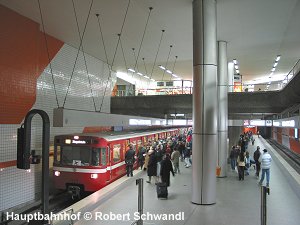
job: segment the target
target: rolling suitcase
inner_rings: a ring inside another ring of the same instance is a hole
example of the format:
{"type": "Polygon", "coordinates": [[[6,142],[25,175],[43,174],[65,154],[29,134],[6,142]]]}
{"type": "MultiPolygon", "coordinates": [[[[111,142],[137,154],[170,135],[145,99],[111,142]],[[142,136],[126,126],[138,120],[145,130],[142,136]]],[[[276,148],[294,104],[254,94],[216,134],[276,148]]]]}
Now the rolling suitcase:
{"type": "Polygon", "coordinates": [[[157,186],[157,197],[159,198],[163,198],[167,199],[168,197],[168,192],[166,183],[158,183],[157,186]]]}

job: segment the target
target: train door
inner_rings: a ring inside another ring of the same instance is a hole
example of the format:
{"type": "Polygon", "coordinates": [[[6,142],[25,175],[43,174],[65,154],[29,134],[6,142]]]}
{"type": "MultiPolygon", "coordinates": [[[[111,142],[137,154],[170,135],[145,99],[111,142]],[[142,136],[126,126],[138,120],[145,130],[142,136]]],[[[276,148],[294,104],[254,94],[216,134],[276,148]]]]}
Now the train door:
{"type": "Polygon", "coordinates": [[[107,166],[107,173],[106,180],[109,181],[112,179],[112,171],[111,167],[112,169],[111,160],[111,156],[110,145],[108,145],[106,149],[107,166]]]}

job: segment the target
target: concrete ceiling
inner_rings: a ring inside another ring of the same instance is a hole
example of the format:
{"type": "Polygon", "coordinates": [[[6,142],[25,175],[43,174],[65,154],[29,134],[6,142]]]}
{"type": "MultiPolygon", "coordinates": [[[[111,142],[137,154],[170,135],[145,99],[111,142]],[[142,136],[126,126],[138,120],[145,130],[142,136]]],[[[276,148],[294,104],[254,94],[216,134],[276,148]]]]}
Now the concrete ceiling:
{"type": "MultiPolygon", "coordinates": [[[[240,72],[243,76],[243,81],[249,80],[268,75],[277,54],[282,56],[275,74],[287,74],[299,57],[300,49],[300,1],[296,0],[217,0],[217,22],[218,40],[224,40],[228,42],[228,60],[236,58],[240,65],[240,72]]],[[[179,56],[174,71],[184,79],[192,79],[192,0],[131,0],[129,9],[122,36],[122,43],[128,67],[134,67],[135,63],[132,48],[134,48],[137,55],[149,12],[149,7],[153,7],[144,39],[139,56],[138,63],[138,70],[145,73],[145,67],[141,58],[145,58],[146,69],[150,74],[163,28],[165,31],[153,74],[153,78],[157,80],[161,79],[163,72],[157,66],[166,64],[170,45],[173,45],[167,67],[173,69],[175,56],[179,56]]],[[[109,64],[112,61],[118,38],[127,6],[129,0],[94,0],[87,26],[83,42],[84,51],[106,62],[106,60],[100,34],[96,13],[99,13],[109,64]]],[[[73,7],[72,0],[40,0],[45,29],[47,33],[77,48],[80,42],[73,7]]],[[[40,13],[37,0],[0,0],[1,4],[41,24],[40,13]]],[[[81,33],[83,32],[92,0],[74,0],[77,15],[81,33]]],[[[116,55],[114,70],[121,71],[126,71],[121,49],[119,48],[116,55]]]]}

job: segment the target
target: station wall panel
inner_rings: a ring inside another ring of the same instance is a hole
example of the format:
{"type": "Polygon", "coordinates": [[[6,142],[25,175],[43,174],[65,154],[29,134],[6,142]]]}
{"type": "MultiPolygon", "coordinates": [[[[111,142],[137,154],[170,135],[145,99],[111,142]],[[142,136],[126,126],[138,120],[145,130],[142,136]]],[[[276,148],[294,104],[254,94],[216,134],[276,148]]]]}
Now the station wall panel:
{"type": "MultiPolygon", "coordinates": [[[[0,5],[0,25],[1,29],[0,40],[0,79],[1,87],[0,91],[1,95],[0,120],[0,124],[19,124],[28,111],[33,105],[35,103],[36,95],[36,83],[37,79],[48,64],[49,60],[46,48],[44,35],[39,28],[39,24],[5,7],[0,5]]],[[[50,60],[55,56],[59,49],[63,46],[63,42],[48,35],[46,35],[49,52],[50,60]]]]}
{"type": "Polygon", "coordinates": [[[290,149],[291,150],[299,154],[300,154],[300,147],[299,134],[299,130],[297,130],[298,134],[298,138],[295,138],[295,129],[293,128],[274,128],[274,127],[272,128],[273,138],[274,140],[290,149]]]}
{"type": "MultiPolygon", "coordinates": [[[[59,128],[53,127],[53,108],[62,107],[81,110],[99,111],[106,112],[110,112],[110,97],[112,89],[116,82],[116,73],[109,74],[108,65],[100,60],[87,54],[85,56],[87,67],[87,71],[86,68],[83,52],[79,51],[77,63],[75,65],[75,59],[79,49],[65,44],[54,38],[47,36],[53,42],[48,47],[54,49],[51,54],[51,64],[48,64],[48,58],[42,53],[45,49],[39,30],[39,25],[32,21],[4,7],[0,6],[0,25],[1,29],[0,42],[0,97],[1,101],[0,118],[0,211],[39,199],[41,191],[41,164],[37,165],[31,165],[31,172],[18,169],[15,166],[16,161],[17,129],[21,124],[28,111],[33,108],[41,109],[47,112],[49,116],[51,124],[50,139],[50,151],[53,150],[53,140],[55,135],[79,132],[83,131],[85,127],[75,127],[59,128]],[[35,44],[29,45],[34,54],[33,59],[22,51],[28,51],[26,43],[15,45],[11,44],[7,46],[3,37],[2,33],[7,36],[5,39],[9,39],[12,34],[10,27],[21,27],[19,37],[26,36],[28,32],[33,34],[25,40],[29,39],[36,40],[35,44]],[[15,63],[9,61],[1,60],[4,58],[2,49],[5,49],[5,54],[12,52],[12,59],[18,56],[15,63]],[[2,26],[6,18],[9,18],[10,25],[2,26]],[[23,61],[26,65],[19,64],[19,61],[23,61]],[[14,20],[11,15],[19,18],[14,20]],[[69,91],[66,98],[67,88],[69,87],[69,91]],[[18,23],[22,21],[22,26],[18,23]]],[[[31,149],[36,150],[37,154],[41,154],[42,142],[42,119],[37,115],[32,119],[32,130],[31,149]]]]}

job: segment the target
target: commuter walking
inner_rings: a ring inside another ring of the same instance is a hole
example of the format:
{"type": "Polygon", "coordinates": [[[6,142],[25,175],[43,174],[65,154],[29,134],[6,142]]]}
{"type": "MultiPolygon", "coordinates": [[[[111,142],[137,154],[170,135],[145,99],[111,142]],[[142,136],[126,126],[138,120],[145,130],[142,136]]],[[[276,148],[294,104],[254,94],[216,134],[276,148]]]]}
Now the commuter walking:
{"type": "Polygon", "coordinates": [[[236,149],[235,146],[232,146],[231,153],[230,151],[230,156],[231,168],[233,172],[235,170],[236,162],[236,152],[235,154],[236,149]]]}
{"type": "Polygon", "coordinates": [[[262,156],[261,156],[259,161],[261,162],[262,173],[261,178],[259,184],[259,185],[263,185],[262,184],[264,180],[265,176],[266,173],[266,186],[269,187],[270,175],[270,170],[272,159],[271,155],[267,152],[267,149],[264,149],[263,152],[262,156]]]}
{"type": "Polygon", "coordinates": [[[257,148],[253,155],[253,158],[255,162],[256,172],[256,174],[255,174],[258,180],[260,171],[261,165],[261,164],[259,160],[259,159],[261,155],[260,148],[258,145],[257,148]]]}
{"type": "Polygon", "coordinates": [[[135,151],[133,150],[133,146],[130,144],[128,149],[125,155],[125,160],[127,176],[128,178],[130,174],[131,178],[133,175],[133,165],[135,160],[134,155],[135,157],[135,151]]]}
{"type": "Polygon", "coordinates": [[[174,169],[174,173],[178,173],[177,172],[180,174],[179,162],[180,154],[179,149],[178,151],[177,147],[173,153],[172,152],[171,159],[173,163],[174,169]]]}
{"type": "Polygon", "coordinates": [[[157,178],[156,183],[158,183],[160,179],[161,163],[161,162],[163,159],[163,149],[162,151],[161,147],[157,146],[159,147],[157,148],[155,153],[157,165],[157,176],[156,174],[157,178]]]}
{"type": "Polygon", "coordinates": [[[249,175],[250,165],[251,162],[249,153],[250,152],[246,151],[245,162],[246,175],[249,175]]]}
{"type": "Polygon", "coordinates": [[[162,183],[164,183],[168,186],[170,186],[170,173],[171,171],[174,177],[175,175],[174,171],[172,165],[172,164],[170,160],[170,155],[168,154],[166,154],[165,159],[164,158],[161,162],[161,170],[160,172],[162,183]]]}
{"type": "Polygon", "coordinates": [[[244,180],[244,176],[245,162],[245,156],[243,151],[242,150],[238,156],[237,160],[238,166],[238,170],[239,180],[244,180]]]}
{"type": "Polygon", "coordinates": [[[191,152],[191,148],[189,144],[187,144],[187,145],[184,152],[185,166],[187,168],[189,168],[191,166],[190,159],[191,152]]]}

